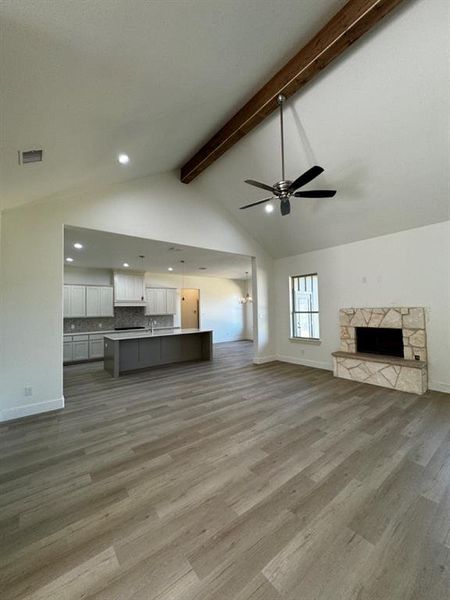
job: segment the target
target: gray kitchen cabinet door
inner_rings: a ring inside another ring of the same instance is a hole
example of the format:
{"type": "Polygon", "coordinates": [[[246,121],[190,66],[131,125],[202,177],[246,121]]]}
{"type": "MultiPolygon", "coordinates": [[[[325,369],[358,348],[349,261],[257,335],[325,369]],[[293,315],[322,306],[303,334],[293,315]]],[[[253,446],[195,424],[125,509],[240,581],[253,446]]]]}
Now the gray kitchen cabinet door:
{"type": "Polygon", "coordinates": [[[63,362],[72,362],[73,360],[73,345],[72,341],[68,342],[64,342],[63,345],[63,362]]]}
{"type": "Polygon", "coordinates": [[[97,358],[103,358],[104,354],[104,343],[103,338],[99,339],[89,340],[89,357],[90,359],[97,358]]]}
{"type": "Polygon", "coordinates": [[[139,368],[139,347],[137,339],[131,339],[129,340],[124,340],[120,341],[119,369],[122,371],[133,370],[139,368]]]}
{"type": "Polygon", "coordinates": [[[83,341],[73,341],[73,361],[85,360],[89,358],[89,340],[83,341]]]}

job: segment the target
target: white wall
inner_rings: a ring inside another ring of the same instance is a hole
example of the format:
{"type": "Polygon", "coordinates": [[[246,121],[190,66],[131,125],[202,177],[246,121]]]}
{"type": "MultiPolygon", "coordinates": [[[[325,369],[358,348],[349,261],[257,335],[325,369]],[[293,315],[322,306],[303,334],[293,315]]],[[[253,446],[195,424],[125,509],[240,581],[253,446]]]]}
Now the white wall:
{"type": "Polygon", "coordinates": [[[274,265],[276,297],[276,351],[279,359],[326,369],[332,369],[331,353],[339,348],[339,331],[338,310],[343,307],[424,306],[426,310],[429,365],[429,385],[431,389],[450,392],[450,221],[327,249],[312,252],[277,260],[274,265]],[[321,343],[290,341],[289,276],[317,272],[319,277],[319,294],[321,343]]]}
{"type": "Polygon", "coordinates": [[[181,324],[181,289],[183,285],[187,288],[196,288],[200,290],[200,327],[214,329],[214,343],[246,339],[246,314],[245,305],[239,304],[239,299],[246,295],[247,282],[242,280],[235,280],[222,278],[185,276],[184,280],[180,274],[147,273],[145,275],[145,287],[168,287],[177,288],[178,293],[177,312],[174,317],[174,326],[178,328],[181,324]]]}
{"type": "Polygon", "coordinates": [[[113,271],[109,269],[91,268],[76,267],[64,266],[64,284],[85,285],[110,286],[113,285],[113,271]]]}
{"type": "Polygon", "coordinates": [[[275,353],[271,347],[269,303],[272,261],[257,243],[237,224],[229,213],[211,201],[210,195],[203,192],[195,183],[187,186],[178,182],[177,173],[168,173],[102,189],[53,198],[2,212],[1,259],[0,337],[2,342],[0,361],[0,418],[4,420],[55,408],[62,406],[62,339],[63,231],[64,225],[76,226],[241,254],[251,255],[255,266],[254,295],[259,294],[261,301],[255,321],[255,359],[260,360],[275,353]],[[33,386],[33,396],[24,397],[24,386],[33,386]]]}

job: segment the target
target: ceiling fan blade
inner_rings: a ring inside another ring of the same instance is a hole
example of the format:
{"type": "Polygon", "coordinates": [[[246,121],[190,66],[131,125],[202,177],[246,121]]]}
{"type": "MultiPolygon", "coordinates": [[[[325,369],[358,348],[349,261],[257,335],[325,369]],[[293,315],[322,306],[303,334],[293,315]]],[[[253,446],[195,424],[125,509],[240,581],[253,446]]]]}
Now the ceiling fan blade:
{"type": "Polygon", "coordinates": [[[273,196],[263,200],[252,203],[244,206],[240,207],[241,211],[243,209],[245,209],[261,204],[269,201],[273,199],[273,196]]]}
{"type": "Polygon", "coordinates": [[[296,197],[313,198],[329,198],[335,196],[336,192],[336,190],[314,190],[308,191],[304,190],[306,191],[301,191],[294,193],[295,198],[296,197]]]}
{"type": "Polygon", "coordinates": [[[325,170],[319,166],[314,166],[308,170],[295,180],[290,186],[289,191],[291,193],[297,189],[305,185],[321,174],[325,170]]]}
{"type": "Polygon", "coordinates": [[[273,192],[273,187],[257,181],[249,179],[248,179],[244,181],[246,183],[264,190],[273,192]]]}
{"type": "Polygon", "coordinates": [[[281,200],[280,207],[281,215],[285,216],[286,215],[290,214],[290,201],[287,199],[283,200],[281,200]]]}

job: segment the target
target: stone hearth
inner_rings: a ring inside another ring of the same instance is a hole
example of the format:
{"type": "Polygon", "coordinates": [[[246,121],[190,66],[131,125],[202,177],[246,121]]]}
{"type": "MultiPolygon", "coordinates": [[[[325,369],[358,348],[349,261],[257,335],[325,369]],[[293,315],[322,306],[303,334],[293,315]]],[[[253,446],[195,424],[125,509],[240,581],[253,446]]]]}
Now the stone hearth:
{"type": "Polygon", "coordinates": [[[427,389],[427,359],[425,317],[424,309],[420,307],[391,307],[387,308],[345,308],[340,310],[339,318],[340,322],[340,351],[333,353],[334,376],[419,394],[424,393],[427,389]],[[404,352],[404,358],[397,358],[374,354],[366,354],[358,353],[356,349],[356,327],[391,328],[397,328],[402,329],[404,352]]]}

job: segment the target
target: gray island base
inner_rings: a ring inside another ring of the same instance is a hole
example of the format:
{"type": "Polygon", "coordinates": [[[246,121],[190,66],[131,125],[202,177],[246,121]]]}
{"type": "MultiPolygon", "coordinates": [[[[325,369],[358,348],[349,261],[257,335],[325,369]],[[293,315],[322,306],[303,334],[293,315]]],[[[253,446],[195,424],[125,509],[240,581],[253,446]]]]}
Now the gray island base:
{"type": "Polygon", "coordinates": [[[174,330],[148,331],[143,331],[111,334],[104,336],[104,369],[114,377],[118,377],[122,374],[167,364],[189,361],[206,360],[212,360],[213,353],[212,346],[212,330],[192,329],[172,329],[174,330]]]}

